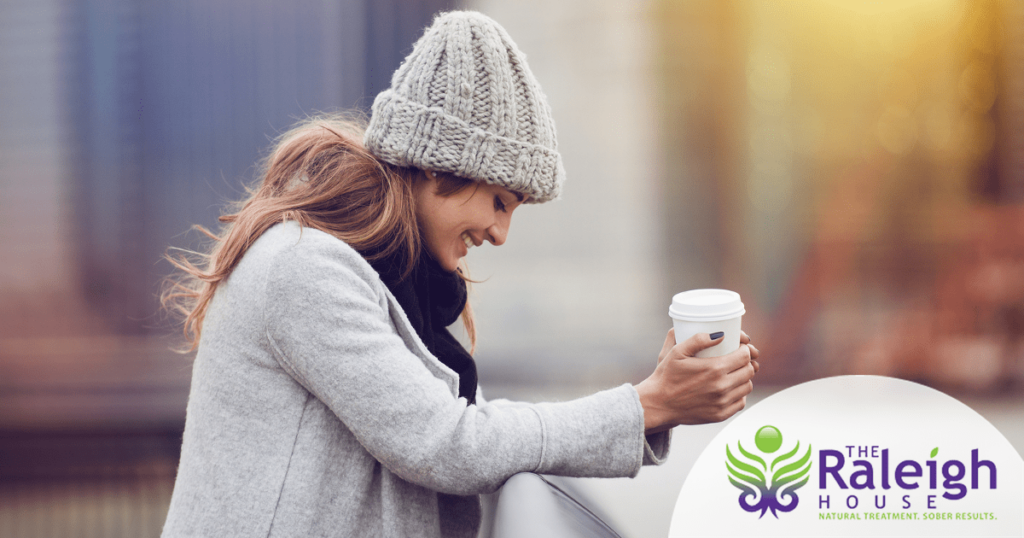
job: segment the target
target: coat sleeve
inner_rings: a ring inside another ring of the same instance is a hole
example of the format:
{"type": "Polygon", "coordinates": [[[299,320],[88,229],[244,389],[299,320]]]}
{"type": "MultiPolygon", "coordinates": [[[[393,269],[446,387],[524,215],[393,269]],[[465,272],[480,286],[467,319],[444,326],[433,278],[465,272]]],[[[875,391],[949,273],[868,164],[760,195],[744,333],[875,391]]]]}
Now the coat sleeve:
{"type": "MultiPolygon", "coordinates": [[[[661,465],[667,460],[671,443],[672,429],[661,432],[645,436],[644,441],[644,446],[643,465],[661,465]]],[[[485,399],[482,388],[478,386],[476,396],[476,402],[480,405],[491,405],[496,407],[515,406],[526,406],[530,404],[502,399],[493,400],[489,401],[485,399]]]]}
{"type": "Polygon", "coordinates": [[[493,492],[511,475],[524,471],[571,476],[617,477],[634,476],[651,453],[643,436],[643,413],[636,390],[629,384],[569,402],[515,405],[470,405],[453,395],[445,383],[431,374],[422,360],[410,351],[396,331],[373,283],[371,271],[356,252],[340,241],[302,241],[279,252],[268,269],[264,302],[265,333],[281,366],[301,385],[327,405],[375,459],[401,478],[439,492],[463,495],[493,492]]]}

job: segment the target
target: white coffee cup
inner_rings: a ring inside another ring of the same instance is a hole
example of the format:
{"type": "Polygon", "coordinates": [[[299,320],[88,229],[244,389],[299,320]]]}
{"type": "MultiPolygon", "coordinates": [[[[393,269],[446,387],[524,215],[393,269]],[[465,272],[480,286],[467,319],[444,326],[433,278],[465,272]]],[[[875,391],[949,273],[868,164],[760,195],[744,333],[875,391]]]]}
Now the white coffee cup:
{"type": "Polygon", "coordinates": [[[676,344],[681,343],[697,333],[709,333],[724,332],[724,337],[720,343],[696,353],[696,357],[711,357],[722,356],[738,349],[740,342],[741,319],[745,309],[738,293],[732,291],[719,289],[697,289],[679,293],[674,296],[668,313],[673,321],[676,344]]]}

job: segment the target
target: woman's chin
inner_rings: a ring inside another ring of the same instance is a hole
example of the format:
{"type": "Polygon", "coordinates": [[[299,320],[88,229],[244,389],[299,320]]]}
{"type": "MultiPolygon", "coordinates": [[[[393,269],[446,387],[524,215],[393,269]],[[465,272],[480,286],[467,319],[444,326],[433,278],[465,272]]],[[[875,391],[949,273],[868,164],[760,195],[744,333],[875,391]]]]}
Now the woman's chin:
{"type": "Polygon", "coordinates": [[[439,265],[446,271],[450,272],[454,272],[457,270],[459,263],[462,258],[453,256],[439,261],[439,265]]]}

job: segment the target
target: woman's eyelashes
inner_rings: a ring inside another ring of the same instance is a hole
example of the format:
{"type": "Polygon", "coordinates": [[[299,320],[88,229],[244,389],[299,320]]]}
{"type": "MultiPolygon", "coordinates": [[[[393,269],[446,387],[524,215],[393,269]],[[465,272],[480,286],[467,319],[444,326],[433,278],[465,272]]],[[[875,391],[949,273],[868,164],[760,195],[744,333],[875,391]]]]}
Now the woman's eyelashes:
{"type": "Polygon", "coordinates": [[[495,195],[494,199],[494,203],[495,209],[504,212],[506,212],[506,207],[504,203],[498,195],[495,195]]]}

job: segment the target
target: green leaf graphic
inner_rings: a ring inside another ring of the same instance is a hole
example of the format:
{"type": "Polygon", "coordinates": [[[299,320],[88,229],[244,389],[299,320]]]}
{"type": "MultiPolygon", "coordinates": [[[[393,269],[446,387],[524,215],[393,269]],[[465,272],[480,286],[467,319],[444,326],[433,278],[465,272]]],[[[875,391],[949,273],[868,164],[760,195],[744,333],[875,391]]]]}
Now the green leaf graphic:
{"type": "Polygon", "coordinates": [[[735,484],[738,484],[737,480],[741,481],[749,486],[750,485],[759,486],[761,483],[756,478],[742,473],[731,467],[727,461],[727,469],[730,475],[729,480],[735,484]]]}
{"type": "Polygon", "coordinates": [[[772,478],[772,483],[773,487],[781,486],[799,479],[807,474],[811,467],[809,463],[812,445],[808,445],[807,451],[801,459],[794,463],[783,467],[776,472],[772,478]],[[785,475],[794,471],[799,471],[786,477],[785,475]]]}
{"type": "Polygon", "coordinates": [[[733,485],[739,489],[744,492],[752,495],[756,495],[755,489],[749,485],[743,482],[739,482],[730,476],[728,479],[733,485]]]}
{"type": "Polygon", "coordinates": [[[798,452],[799,448],[799,442],[798,440],[796,447],[791,451],[785,454],[781,455],[774,460],[771,465],[772,470],[774,470],[776,464],[780,462],[788,459],[794,456],[798,452]]]}
{"type": "MultiPolygon", "coordinates": [[[[758,478],[759,483],[764,484],[765,480],[765,476],[757,467],[739,461],[729,450],[729,446],[725,445],[725,455],[729,460],[737,469],[744,470],[754,475],[758,478]]],[[[726,466],[728,466],[729,462],[726,462],[726,466]]],[[[734,472],[734,474],[738,474],[738,472],[734,472]]]]}
{"type": "MultiPolygon", "coordinates": [[[[800,482],[788,488],[786,488],[788,492],[792,492],[806,485],[809,480],[810,476],[807,476],[800,482]]],[[[808,469],[809,471],[809,466],[808,469]]]]}
{"type": "Polygon", "coordinates": [[[767,466],[763,459],[747,451],[742,447],[742,443],[739,441],[736,442],[741,453],[749,459],[756,461],[761,464],[761,468],[767,470],[767,466]]]}
{"type": "Polygon", "coordinates": [[[935,458],[938,452],[938,447],[936,447],[931,451],[930,458],[935,458]]]}
{"type": "Polygon", "coordinates": [[[731,465],[729,461],[725,461],[727,469],[731,475],[751,483],[759,483],[759,479],[754,476],[745,473],[735,468],[731,465]]]}

